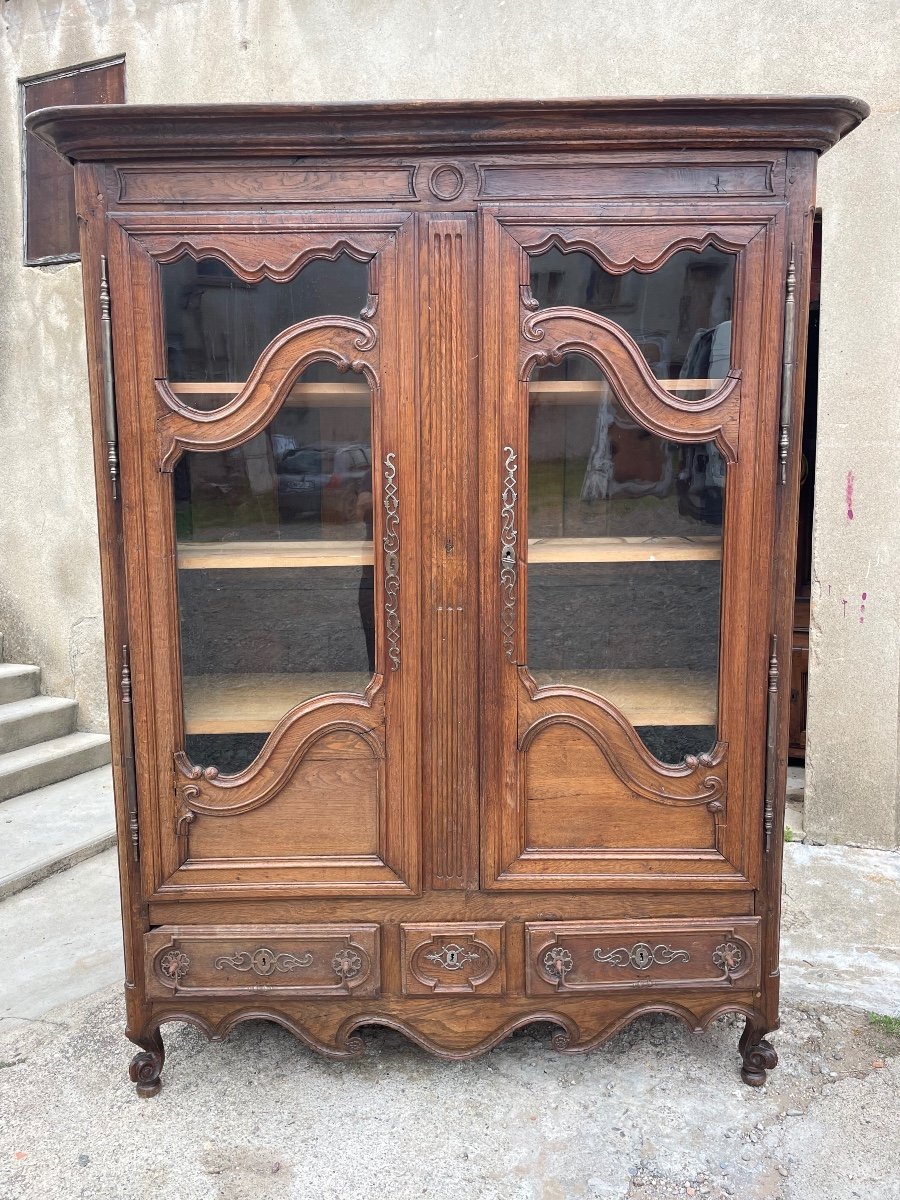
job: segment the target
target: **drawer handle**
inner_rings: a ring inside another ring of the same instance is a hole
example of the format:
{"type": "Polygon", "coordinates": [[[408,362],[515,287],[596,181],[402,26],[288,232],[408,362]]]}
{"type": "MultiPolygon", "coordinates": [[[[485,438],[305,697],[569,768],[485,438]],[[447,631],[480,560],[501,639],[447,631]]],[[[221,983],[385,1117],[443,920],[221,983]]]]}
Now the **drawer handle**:
{"type": "Polygon", "coordinates": [[[744,962],[744,953],[741,947],[732,942],[727,942],[717,946],[712,955],[713,963],[723,970],[723,978],[727,980],[732,978],[736,974],[740,972],[744,962]]]}
{"type": "Polygon", "coordinates": [[[665,966],[677,961],[690,962],[690,954],[685,950],[672,948],[664,944],[653,946],[644,942],[638,942],[630,948],[620,947],[604,953],[601,946],[592,951],[594,959],[598,962],[622,968],[630,966],[638,970],[644,971],[655,965],[665,966]]]}

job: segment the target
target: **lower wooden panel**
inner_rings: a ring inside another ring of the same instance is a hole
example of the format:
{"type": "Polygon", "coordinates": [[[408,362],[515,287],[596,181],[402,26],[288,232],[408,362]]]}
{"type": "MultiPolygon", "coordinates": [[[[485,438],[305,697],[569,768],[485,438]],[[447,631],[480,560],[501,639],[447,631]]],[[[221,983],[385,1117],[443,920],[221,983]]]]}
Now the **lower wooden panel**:
{"type": "Polygon", "coordinates": [[[677,994],[681,989],[758,987],[760,918],[733,920],[654,921],[642,922],[538,922],[526,924],[526,988],[529,995],[551,995],[567,992],[625,990],[661,988],[677,994]]]}
{"type": "Polygon", "coordinates": [[[299,925],[291,926],[166,926],[152,931],[145,937],[145,962],[148,997],[157,998],[176,996],[182,998],[268,994],[328,996],[376,996],[380,986],[379,953],[379,931],[376,925],[299,925]]]}

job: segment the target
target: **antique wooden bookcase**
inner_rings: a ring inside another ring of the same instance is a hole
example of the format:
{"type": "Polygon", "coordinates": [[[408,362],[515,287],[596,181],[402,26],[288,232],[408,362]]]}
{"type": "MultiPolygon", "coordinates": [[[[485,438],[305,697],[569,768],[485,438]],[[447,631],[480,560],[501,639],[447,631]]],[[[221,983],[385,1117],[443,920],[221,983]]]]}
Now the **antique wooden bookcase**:
{"type": "Polygon", "coordinates": [[[386,1024],[448,1059],[480,1053],[528,1022],[552,1022],[556,1050],[588,1050],[641,1012],[666,1011],[698,1029],[723,1012],[744,1014],[743,1080],[758,1085],[777,1058],[765,1035],[778,1026],[779,901],[800,410],[816,158],[867,115],[860,101],[821,98],[683,99],[371,106],[48,109],[30,115],[28,128],[76,163],[91,382],[126,955],[127,1034],[140,1048],[130,1072],[143,1096],[159,1090],[163,1022],[188,1021],[217,1038],[244,1019],[270,1017],[331,1058],[361,1053],[360,1027],[386,1024]]]}

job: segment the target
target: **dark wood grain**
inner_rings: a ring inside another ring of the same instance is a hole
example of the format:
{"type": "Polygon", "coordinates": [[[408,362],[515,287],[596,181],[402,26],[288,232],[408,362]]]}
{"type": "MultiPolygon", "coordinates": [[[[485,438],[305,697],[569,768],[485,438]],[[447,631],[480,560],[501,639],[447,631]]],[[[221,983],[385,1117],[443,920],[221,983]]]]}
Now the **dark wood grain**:
{"type": "Polygon", "coordinates": [[[776,1058],[764,1035],[777,1027],[781,828],[789,710],[787,693],[804,345],[795,348],[794,426],[785,485],[777,476],[784,289],[791,243],[797,255],[797,329],[805,328],[815,155],[865,116],[865,105],[846,100],[678,100],[531,103],[74,111],[36,113],[29,127],[77,160],[126,961],[127,1034],[140,1048],[131,1072],[142,1096],[157,1092],[164,1058],[159,1026],[180,1019],[217,1038],[246,1018],[271,1018],[331,1058],[361,1052],[360,1026],[382,1023],[450,1060],[483,1052],[529,1021],[554,1022],[556,1049],[589,1050],[643,1011],[666,1012],[699,1029],[723,1011],[744,1014],[743,1079],[757,1086],[776,1058]],[[266,426],[306,365],[324,359],[365,380],[373,397],[375,669],[367,690],[307,698],[272,723],[256,760],[233,776],[187,756],[183,712],[172,470],[180,454],[237,446],[266,426]],[[527,667],[529,373],[572,349],[594,360],[636,425],[680,444],[716,440],[727,463],[716,739],[709,752],[671,765],[656,759],[612,700],[579,686],[539,686],[527,667]],[[246,284],[288,281],[311,260],[346,254],[369,265],[368,299],[359,318],[321,317],[281,330],[219,410],[196,411],[168,384],[159,267],[186,255],[219,258],[246,284]],[[527,255],[552,248],[589,255],[611,275],[659,270],[676,253],[711,246],[736,257],[732,373],[703,400],[689,402],[659,385],[634,341],[612,321],[568,306],[535,311],[527,255]],[[109,258],[122,499],[114,498],[106,464],[99,292],[101,254],[109,258]],[[773,837],[765,843],[766,729],[771,635],[783,646],[771,781],[773,837]],[[140,860],[131,850],[126,719],[133,727],[140,860]],[[131,709],[119,703],[124,646],[131,664],[131,709]]]}

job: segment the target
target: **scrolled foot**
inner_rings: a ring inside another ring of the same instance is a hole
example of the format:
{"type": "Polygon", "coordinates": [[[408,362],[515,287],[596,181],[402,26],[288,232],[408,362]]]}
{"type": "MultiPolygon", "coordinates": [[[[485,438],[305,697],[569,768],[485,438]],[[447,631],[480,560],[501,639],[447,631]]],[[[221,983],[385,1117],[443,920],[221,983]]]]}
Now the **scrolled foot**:
{"type": "Polygon", "coordinates": [[[741,1073],[742,1080],[749,1086],[758,1087],[765,1084],[768,1071],[774,1069],[778,1062],[778,1057],[773,1045],[762,1036],[767,1031],[748,1018],[745,1028],[739,1043],[739,1049],[743,1062],[741,1073]]]}
{"type": "Polygon", "coordinates": [[[143,1098],[153,1097],[160,1091],[161,1085],[160,1076],[164,1065],[165,1053],[161,1035],[158,1030],[144,1038],[136,1039],[138,1045],[142,1047],[141,1052],[135,1055],[129,1066],[129,1077],[136,1086],[137,1094],[143,1098]]]}

